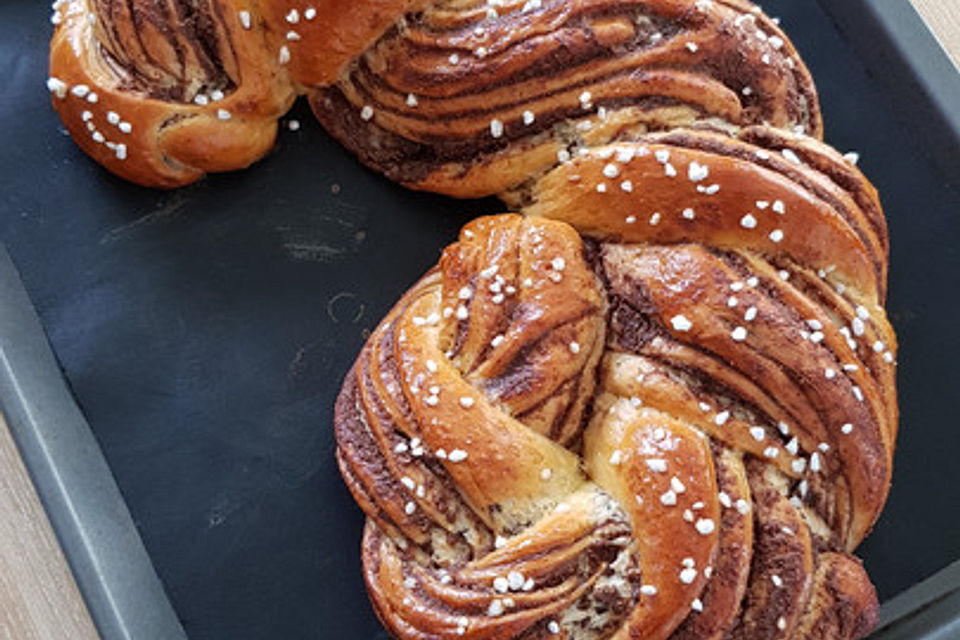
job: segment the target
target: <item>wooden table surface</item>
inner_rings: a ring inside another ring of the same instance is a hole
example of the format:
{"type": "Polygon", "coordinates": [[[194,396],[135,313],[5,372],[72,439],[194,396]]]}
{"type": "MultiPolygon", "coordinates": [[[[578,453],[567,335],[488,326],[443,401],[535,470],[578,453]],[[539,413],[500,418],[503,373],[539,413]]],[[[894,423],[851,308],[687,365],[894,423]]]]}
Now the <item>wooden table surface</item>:
{"type": "Polygon", "coordinates": [[[36,640],[61,639],[92,640],[98,637],[63,555],[17,451],[6,423],[0,414],[0,637],[4,640],[36,640]]]}
{"type": "MultiPolygon", "coordinates": [[[[0,640],[85,640],[97,638],[97,634],[28,475],[20,459],[6,423],[0,414],[0,640]]],[[[960,69],[960,0],[911,0],[956,64],[960,69]]]]}
{"type": "Polygon", "coordinates": [[[910,0],[914,6],[937,37],[940,43],[946,50],[956,66],[960,69],[960,0],[910,0]]]}

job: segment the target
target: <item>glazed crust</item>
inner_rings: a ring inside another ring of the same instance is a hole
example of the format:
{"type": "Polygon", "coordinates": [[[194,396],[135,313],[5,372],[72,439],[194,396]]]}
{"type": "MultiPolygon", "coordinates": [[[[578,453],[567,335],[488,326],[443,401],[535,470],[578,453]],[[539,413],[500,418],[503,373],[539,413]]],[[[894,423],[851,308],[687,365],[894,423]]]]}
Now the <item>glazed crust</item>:
{"type": "Polygon", "coordinates": [[[196,181],[209,172],[234,170],[249,166],[274,147],[278,118],[289,109],[295,97],[287,71],[280,66],[262,30],[244,30],[231,3],[201,2],[190,15],[169,15],[170,8],[160,1],[124,3],[113,0],[65,0],[55,9],[60,20],[51,43],[50,82],[53,104],[72,137],[83,150],[110,171],[130,181],[152,187],[176,187],[196,181]]]}
{"type": "Polygon", "coordinates": [[[427,4],[427,0],[330,0],[322,3],[300,0],[282,2],[274,1],[261,2],[267,23],[281,38],[280,43],[287,42],[291,53],[288,67],[302,93],[304,87],[319,87],[331,85],[344,73],[345,69],[374,44],[378,38],[396,24],[398,17],[419,11],[427,4]],[[297,40],[286,39],[285,34],[292,32],[297,34],[297,40]]]}
{"type": "Polygon", "coordinates": [[[755,126],[732,135],[700,130],[648,134],[635,141],[597,147],[549,172],[531,188],[524,214],[483,218],[468,225],[433,270],[411,289],[374,332],[345,383],[335,412],[339,463],[347,484],[368,517],[362,556],[371,599],[386,628],[399,639],[452,638],[838,639],[863,637],[877,621],[876,593],[853,551],[876,521],[889,489],[896,427],[895,338],[883,310],[888,240],[876,193],[858,170],[822,143],[755,126]]]}
{"type": "Polygon", "coordinates": [[[205,173],[245,168],[273,148],[278,121],[298,94],[307,94],[321,123],[365,164],[410,187],[466,197],[511,193],[555,165],[559,155],[653,131],[705,123],[727,129],[763,123],[820,138],[823,127],[813,81],[786,35],[760,9],[743,1],[669,0],[566,0],[430,2],[423,0],[305,1],[177,0],[57,0],[54,18],[57,25],[51,44],[50,83],[54,105],[75,141],[100,164],[122,177],[147,186],[173,187],[199,180],[205,173]]]}
{"type": "Polygon", "coordinates": [[[464,198],[507,192],[549,168],[561,154],[649,132],[708,122],[717,127],[738,127],[763,123],[820,138],[823,131],[815,88],[806,68],[780,27],[750,4],[741,2],[578,0],[502,3],[492,9],[483,3],[439,3],[405,19],[345,72],[335,85],[310,93],[314,111],[327,129],[369,166],[410,187],[464,198]],[[370,118],[359,117],[366,105],[370,118]]]}
{"type": "Polygon", "coordinates": [[[54,105],[77,144],[112,172],[146,186],[171,187],[251,164],[272,148],[279,119],[298,94],[307,94],[320,122],[367,166],[409,187],[464,197],[496,195],[520,212],[473,221],[373,332],[344,383],[335,411],[338,464],[348,487],[367,517],[362,550],[366,583],[378,618],[396,639],[842,639],[862,637],[877,623],[876,593],[853,551],[876,521],[889,489],[898,418],[895,385],[896,339],[883,311],[890,243],[876,191],[852,163],[824,143],[815,89],[806,68],[777,24],[745,0],[334,1],[329,3],[221,0],[59,0],[49,83],[54,105]]]}

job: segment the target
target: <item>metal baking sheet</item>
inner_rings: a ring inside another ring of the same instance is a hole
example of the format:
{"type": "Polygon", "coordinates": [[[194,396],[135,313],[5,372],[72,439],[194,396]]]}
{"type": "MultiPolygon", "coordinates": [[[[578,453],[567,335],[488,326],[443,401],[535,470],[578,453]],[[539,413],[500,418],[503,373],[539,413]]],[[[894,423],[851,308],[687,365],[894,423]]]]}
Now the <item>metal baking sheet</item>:
{"type": "MultiPolygon", "coordinates": [[[[333,457],[332,404],[340,382],[370,329],[406,287],[434,262],[461,225],[475,215],[501,210],[497,201],[462,202],[404,190],[364,170],[321,131],[301,102],[290,115],[304,124],[297,132],[282,131],[276,152],[249,171],[215,177],[175,192],[155,192],[124,184],[97,167],[72,145],[49,105],[46,88],[47,5],[29,0],[9,0],[0,7],[0,63],[6,75],[0,122],[6,146],[0,157],[0,231],[42,321],[70,387],[99,444],[180,621],[190,637],[201,640],[279,638],[385,638],[368,604],[358,565],[361,516],[340,480],[333,457]]],[[[960,465],[954,464],[960,433],[953,425],[953,390],[960,388],[958,315],[960,196],[958,77],[906,2],[779,0],[763,3],[769,13],[780,16],[818,82],[829,141],[840,149],[861,152],[861,165],[880,190],[889,219],[893,246],[889,311],[902,343],[900,366],[901,425],[893,487],[885,513],[860,551],[884,601],[960,559],[960,465]]]]}
{"type": "Polygon", "coordinates": [[[6,418],[19,450],[66,555],[100,635],[107,640],[178,640],[187,637],[168,601],[95,438],[69,392],[25,291],[4,248],[0,243],[0,411],[6,418]]]}

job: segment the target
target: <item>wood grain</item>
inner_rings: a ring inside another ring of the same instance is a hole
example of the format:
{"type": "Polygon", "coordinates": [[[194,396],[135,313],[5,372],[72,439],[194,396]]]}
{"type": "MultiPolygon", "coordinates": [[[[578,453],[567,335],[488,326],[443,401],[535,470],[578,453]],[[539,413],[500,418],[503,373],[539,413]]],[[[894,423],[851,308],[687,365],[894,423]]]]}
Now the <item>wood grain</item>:
{"type": "Polygon", "coordinates": [[[955,66],[960,70],[960,0],[911,0],[913,5],[936,36],[940,43],[951,57],[955,66]]]}
{"type": "Polygon", "coordinates": [[[95,640],[98,636],[66,561],[21,459],[4,418],[0,413],[0,640],[95,640]]]}

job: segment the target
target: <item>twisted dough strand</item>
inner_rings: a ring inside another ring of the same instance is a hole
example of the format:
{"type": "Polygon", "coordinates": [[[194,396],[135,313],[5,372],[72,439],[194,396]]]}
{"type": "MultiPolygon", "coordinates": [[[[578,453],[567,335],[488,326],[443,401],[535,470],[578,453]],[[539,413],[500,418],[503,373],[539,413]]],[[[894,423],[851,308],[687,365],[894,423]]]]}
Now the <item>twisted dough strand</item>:
{"type": "Polygon", "coordinates": [[[517,191],[569,151],[651,131],[700,124],[723,128],[765,123],[819,137],[823,128],[813,81],[784,32],[754,5],[740,0],[499,0],[495,1],[329,0],[319,4],[307,0],[56,0],[50,63],[52,101],[75,141],[98,162],[123,177],[148,186],[171,187],[193,182],[208,172],[244,168],[268,152],[276,136],[277,122],[298,94],[307,94],[322,124],[366,164],[407,186],[467,197],[517,191]],[[130,131],[115,130],[122,121],[130,131]]]}
{"type": "Polygon", "coordinates": [[[404,19],[352,64],[334,86],[310,94],[314,110],[325,127],[369,166],[406,185],[462,197],[473,197],[511,190],[555,164],[557,154],[643,132],[707,122],[719,127],[767,123],[819,137],[823,130],[813,81],[786,37],[770,19],[747,3],[597,0],[539,2],[502,2],[493,10],[484,2],[450,2],[434,4],[404,19]],[[359,117],[367,107],[369,123],[359,117]]]}
{"type": "Polygon", "coordinates": [[[627,611],[639,588],[635,562],[625,549],[631,538],[626,514],[609,495],[582,477],[579,457],[560,444],[579,438],[587,401],[593,396],[593,372],[604,346],[603,298],[599,282],[582,257],[579,236],[565,224],[509,216],[476,222],[463,231],[463,242],[446,251],[439,271],[428,275],[406,296],[371,337],[370,344],[347,379],[337,406],[338,460],[351,491],[371,516],[364,542],[368,586],[379,613],[402,638],[453,637],[461,627],[469,638],[512,638],[545,625],[554,614],[578,616],[594,635],[613,629],[627,611]],[[592,616],[570,608],[580,602],[592,616]],[[462,429],[464,417],[473,427],[462,429]]]}
{"type": "MultiPolygon", "coordinates": [[[[296,93],[264,29],[244,29],[237,16],[240,3],[203,0],[184,2],[173,0],[59,0],[55,5],[55,20],[58,24],[51,43],[49,86],[55,106],[71,136],[91,157],[117,175],[140,184],[157,187],[173,187],[195,182],[207,173],[244,168],[266,154],[274,145],[278,118],[291,107],[296,93]]],[[[261,18],[255,9],[246,13],[259,25],[261,18]]]]}

